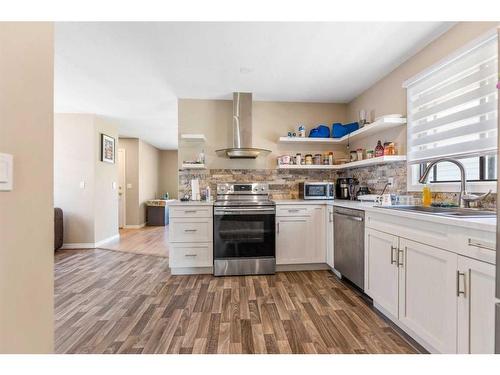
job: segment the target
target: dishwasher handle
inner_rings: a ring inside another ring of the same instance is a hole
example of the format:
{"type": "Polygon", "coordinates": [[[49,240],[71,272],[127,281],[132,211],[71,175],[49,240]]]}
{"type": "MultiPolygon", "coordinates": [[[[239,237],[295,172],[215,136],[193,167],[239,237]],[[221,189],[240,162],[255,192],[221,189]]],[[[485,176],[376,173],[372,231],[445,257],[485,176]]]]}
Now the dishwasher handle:
{"type": "Polygon", "coordinates": [[[339,215],[347,219],[360,222],[363,222],[364,219],[362,217],[351,215],[344,213],[336,211],[335,210],[334,215],[339,215]]]}

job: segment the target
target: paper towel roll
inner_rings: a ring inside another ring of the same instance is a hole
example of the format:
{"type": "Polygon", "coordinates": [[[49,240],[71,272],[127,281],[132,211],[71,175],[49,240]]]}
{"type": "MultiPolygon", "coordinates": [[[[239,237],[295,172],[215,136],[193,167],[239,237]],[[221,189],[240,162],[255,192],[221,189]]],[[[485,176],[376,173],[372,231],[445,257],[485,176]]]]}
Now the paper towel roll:
{"type": "Polygon", "coordinates": [[[191,200],[198,201],[200,200],[200,192],[199,181],[198,179],[195,179],[191,180],[191,189],[192,195],[191,200]]]}

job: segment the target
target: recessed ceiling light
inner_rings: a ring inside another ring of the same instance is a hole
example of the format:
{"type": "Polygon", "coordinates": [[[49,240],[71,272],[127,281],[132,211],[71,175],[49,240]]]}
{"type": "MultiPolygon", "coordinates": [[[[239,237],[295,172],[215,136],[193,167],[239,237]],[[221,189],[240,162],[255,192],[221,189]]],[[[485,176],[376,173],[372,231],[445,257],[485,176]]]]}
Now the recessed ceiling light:
{"type": "Polygon", "coordinates": [[[240,67],[240,73],[245,74],[251,73],[253,70],[253,69],[246,67],[240,67]]]}

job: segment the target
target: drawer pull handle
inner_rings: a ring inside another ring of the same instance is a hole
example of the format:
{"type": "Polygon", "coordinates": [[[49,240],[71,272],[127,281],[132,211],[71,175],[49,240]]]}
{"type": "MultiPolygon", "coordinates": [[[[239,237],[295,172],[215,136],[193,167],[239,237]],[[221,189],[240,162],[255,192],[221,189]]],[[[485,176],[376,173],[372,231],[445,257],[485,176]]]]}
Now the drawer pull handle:
{"type": "Polygon", "coordinates": [[[198,255],[196,254],[185,254],[186,257],[195,257],[198,255]]]}
{"type": "Polygon", "coordinates": [[[198,230],[196,229],[184,229],[184,232],[195,232],[198,230]]]}
{"type": "Polygon", "coordinates": [[[195,213],[198,211],[194,210],[188,210],[184,211],[185,213],[186,214],[191,213],[195,213]]]}
{"type": "Polygon", "coordinates": [[[457,287],[456,285],[457,291],[457,297],[460,297],[460,295],[463,295],[465,299],[466,295],[466,289],[465,291],[466,284],[465,273],[463,272],[457,271],[457,275],[456,279],[457,287]],[[461,290],[460,287],[460,277],[463,276],[464,278],[464,290],[461,290]]]}
{"type": "Polygon", "coordinates": [[[392,246],[391,247],[391,264],[397,264],[396,258],[395,260],[394,258],[394,252],[399,250],[397,249],[399,248],[392,246]]]}
{"type": "Polygon", "coordinates": [[[403,267],[404,265],[403,261],[404,257],[405,251],[407,251],[407,247],[406,246],[404,250],[398,249],[397,250],[397,266],[400,267],[400,266],[403,267]],[[401,259],[401,263],[400,261],[401,259]]]}
{"type": "Polygon", "coordinates": [[[495,251],[496,249],[494,245],[490,243],[482,243],[473,239],[469,238],[468,241],[468,246],[478,247],[484,249],[495,251]]]}
{"type": "Polygon", "coordinates": [[[298,212],[302,209],[288,209],[288,212],[290,213],[297,212],[298,212]]]}

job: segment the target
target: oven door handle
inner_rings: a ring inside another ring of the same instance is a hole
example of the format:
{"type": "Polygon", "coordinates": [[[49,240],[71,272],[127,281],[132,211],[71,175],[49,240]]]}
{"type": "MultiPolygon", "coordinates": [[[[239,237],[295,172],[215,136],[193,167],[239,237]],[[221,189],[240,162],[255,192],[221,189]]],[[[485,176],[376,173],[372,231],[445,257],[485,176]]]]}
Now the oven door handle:
{"type": "Polygon", "coordinates": [[[239,208],[229,208],[217,209],[217,207],[214,211],[215,216],[216,215],[234,215],[257,214],[262,214],[271,215],[275,214],[275,209],[273,208],[247,208],[243,209],[239,208]]]}

